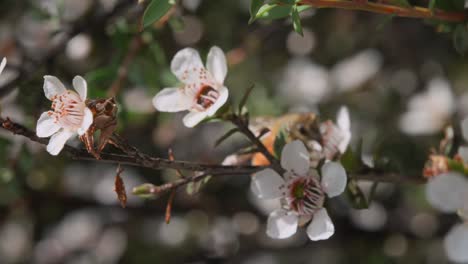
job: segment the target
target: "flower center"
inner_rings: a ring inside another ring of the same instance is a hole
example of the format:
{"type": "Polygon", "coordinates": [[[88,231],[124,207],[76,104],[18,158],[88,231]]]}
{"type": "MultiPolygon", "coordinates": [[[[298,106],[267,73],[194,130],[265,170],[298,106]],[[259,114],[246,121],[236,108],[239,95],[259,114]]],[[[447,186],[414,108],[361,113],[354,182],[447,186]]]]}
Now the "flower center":
{"type": "Polygon", "coordinates": [[[55,122],[58,122],[64,128],[72,129],[76,129],[80,127],[83,120],[84,114],[84,104],[79,96],[74,92],[69,90],[64,93],[60,95],[56,95],[51,98],[52,102],[52,111],[48,112],[49,116],[53,116],[55,118],[55,122]]]}
{"type": "Polygon", "coordinates": [[[200,111],[204,111],[213,105],[217,100],[219,96],[219,92],[215,89],[212,87],[208,85],[203,85],[205,86],[202,86],[198,93],[196,97],[196,104],[195,108],[200,111]]]}
{"type": "Polygon", "coordinates": [[[315,211],[323,207],[325,196],[324,192],[321,187],[320,182],[312,176],[296,176],[287,182],[285,192],[286,200],[288,204],[291,209],[297,212],[301,215],[313,215],[315,211]]]}

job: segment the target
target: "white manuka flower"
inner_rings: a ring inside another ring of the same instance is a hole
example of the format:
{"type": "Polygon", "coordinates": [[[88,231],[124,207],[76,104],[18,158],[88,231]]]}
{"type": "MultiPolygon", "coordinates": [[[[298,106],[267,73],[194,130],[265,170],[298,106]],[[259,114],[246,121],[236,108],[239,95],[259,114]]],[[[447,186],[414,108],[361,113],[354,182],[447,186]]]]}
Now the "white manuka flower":
{"type": "Polygon", "coordinates": [[[51,76],[44,76],[44,93],[47,98],[52,101],[52,110],[43,113],[38,120],[36,131],[38,137],[48,137],[52,136],[47,147],[47,151],[53,155],[57,155],[63,148],[67,140],[76,134],[83,135],[89,128],[93,121],[93,115],[90,109],[86,107],[85,101],[87,96],[87,82],[80,76],[76,76],[73,80],[73,87],[77,91],[67,90],[57,77],[51,76]]]}
{"type": "Polygon", "coordinates": [[[254,174],[251,183],[251,189],[254,194],[260,198],[265,199],[281,198],[282,208],[277,209],[270,214],[267,224],[267,235],[273,238],[281,239],[289,237],[296,233],[298,225],[302,222],[312,219],[307,228],[307,233],[310,239],[314,241],[327,239],[333,235],[334,231],[334,226],[325,208],[323,207],[326,196],[333,197],[340,195],[344,190],[346,186],[347,180],[346,172],[340,163],[334,162],[327,162],[321,169],[321,183],[316,171],[310,169],[310,165],[309,152],[301,141],[296,140],[289,143],[283,148],[281,156],[281,165],[286,171],[282,177],[272,169],[266,169],[254,174]]]}
{"type": "Polygon", "coordinates": [[[182,82],[182,86],[177,88],[165,88],[158,93],[153,99],[153,105],[158,111],[169,112],[177,112],[187,110],[191,111],[183,118],[183,123],[188,127],[193,127],[205,118],[214,115],[219,108],[224,105],[228,97],[228,89],[223,85],[227,72],[227,67],[225,55],[221,49],[215,46],[210,49],[207,57],[206,70],[203,65],[198,52],[191,48],[186,48],[178,52],[174,57],[171,63],[171,69],[175,76],[182,82]]]}
{"type": "Polygon", "coordinates": [[[328,160],[333,160],[338,153],[342,154],[346,152],[351,139],[351,128],[349,112],[347,107],[341,107],[337,115],[336,125],[331,121],[327,121],[321,124],[320,128],[323,140],[323,152],[325,156],[328,160]]]}
{"type": "Polygon", "coordinates": [[[3,58],[0,64],[0,74],[1,74],[5,67],[7,62],[7,59],[5,58],[3,58]]]}

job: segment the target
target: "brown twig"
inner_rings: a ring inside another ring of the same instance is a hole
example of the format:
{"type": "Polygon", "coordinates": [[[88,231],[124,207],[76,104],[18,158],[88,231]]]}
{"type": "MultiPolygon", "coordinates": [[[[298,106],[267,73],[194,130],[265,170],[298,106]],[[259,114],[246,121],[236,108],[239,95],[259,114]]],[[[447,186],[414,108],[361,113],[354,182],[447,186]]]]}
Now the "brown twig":
{"type": "Polygon", "coordinates": [[[254,144],[263,155],[267,158],[270,163],[272,168],[281,174],[284,170],[282,168],[278,159],[274,157],[257,136],[255,136],[248,126],[248,122],[242,117],[235,114],[230,114],[227,118],[230,122],[236,126],[240,132],[246,136],[252,144],[254,144]]]}
{"type": "Polygon", "coordinates": [[[363,1],[333,0],[301,0],[298,4],[311,6],[315,8],[332,8],[365,11],[375,13],[404,17],[424,19],[431,19],[450,22],[462,22],[467,20],[467,12],[450,12],[436,9],[432,10],[428,8],[419,7],[415,6],[407,7],[398,6],[386,4],[363,1]]]}

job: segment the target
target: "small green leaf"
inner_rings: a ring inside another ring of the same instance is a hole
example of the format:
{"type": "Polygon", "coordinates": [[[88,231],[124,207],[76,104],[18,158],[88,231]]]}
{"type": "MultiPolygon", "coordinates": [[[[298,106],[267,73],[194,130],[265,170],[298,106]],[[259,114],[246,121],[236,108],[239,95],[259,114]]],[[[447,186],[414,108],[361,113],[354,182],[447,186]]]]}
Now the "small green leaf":
{"type": "Polygon", "coordinates": [[[252,84],[245,92],[240,102],[238,108],[238,112],[240,116],[242,114],[242,110],[248,99],[252,91],[255,86],[255,84],[252,84]]]}
{"type": "Polygon", "coordinates": [[[263,4],[264,0],[251,0],[250,11],[250,18],[248,23],[250,24],[254,22],[257,14],[259,10],[263,4]]]}
{"type": "Polygon", "coordinates": [[[286,132],[284,128],[281,128],[275,139],[274,144],[274,153],[275,157],[280,158],[281,158],[281,153],[283,148],[286,144],[286,138],[287,140],[286,132]]]}
{"type": "Polygon", "coordinates": [[[234,128],[230,130],[222,136],[217,140],[216,139],[215,146],[216,147],[226,140],[227,139],[237,132],[238,132],[240,131],[236,128],[234,128]]]}
{"type": "Polygon", "coordinates": [[[347,195],[354,209],[366,209],[370,206],[363,192],[358,185],[356,180],[352,179],[348,179],[348,184],[346,190],[347,195]]]}
{"type": "Polygon", "coordinates": [[[192,195],[196,194],[200,191],[201,187],[208,183],[212,176],[208,175],[197,181],[188,183],[186,187],[186,190],[187,194],[192,195]]]}
{"type": "Polygon", "coordinates": [[[174,5],[173,1],[167,0],[152,0],[151,2],[146,9],[143,15],[143,26],[146,27],[154,23],[163,17],[171,8],[174,5]]]}
{"type": "MultiPolygon", "coordinates": [[[[267,19],[271,20],[283,18],[290,16],[292,14],[292,10],[295,5],[281,4],[283,5],[273,4],[264,4],[258,11],[256,17],[255,15],[255,19],[267,19]]],[[[312,7],[310,6],[302,5],[296,7],[298,13],[302,12],[312,7]]]]}
{"type": "Polygon", "coordinates": [[[468,29],[466,25],[462,24],[460,24],[459,26],[458,24],[453,34],[453,44],[457,52],[463,56],[465,55],[465,54],[468,50],[468,29]]]}
{"type": "Polygon", "coordinates": [[[430,0],[428,6],[428,8],[432,11],[433,11],[436,5],[437,0],[430,0]]]}
{"type": "Polygon", "coordinates": [[[292,10],[291,19],[292,17],[294,31],[303,36],[303,32],[300,18],[299,13],[297,7],[298,6],[294,6],[292,10]]]}

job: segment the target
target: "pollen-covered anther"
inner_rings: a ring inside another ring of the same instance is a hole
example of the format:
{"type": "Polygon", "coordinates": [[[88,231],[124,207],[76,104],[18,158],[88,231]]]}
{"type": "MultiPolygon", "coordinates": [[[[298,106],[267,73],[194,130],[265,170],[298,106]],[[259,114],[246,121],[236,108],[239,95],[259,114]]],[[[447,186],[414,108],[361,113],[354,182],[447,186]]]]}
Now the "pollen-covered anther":
{"type": "Polygon", "coordinates": [[[318,210],[323,207],[323,205],[325,198],[325,194],[319,182],[314,177],[310,176],[299,176],[291,179],[290,181],[286,186],[286,199],[288,204],[291,209],[295,211],[300,215],[312,215],[318,210]]]}
{"type": "Polygon", "coordinates": [[[219,92],[215,89],[208,85],[204,85],[200,90],[196,98],[196,103],[195,108],[200,111],[203,111],[207,109],[215,103],[219,97],[219,92]]]}

